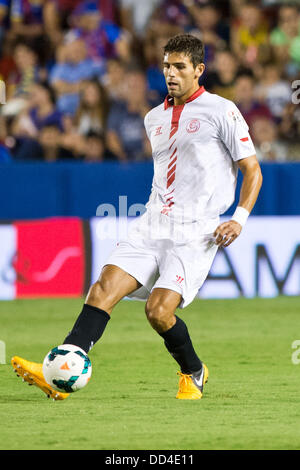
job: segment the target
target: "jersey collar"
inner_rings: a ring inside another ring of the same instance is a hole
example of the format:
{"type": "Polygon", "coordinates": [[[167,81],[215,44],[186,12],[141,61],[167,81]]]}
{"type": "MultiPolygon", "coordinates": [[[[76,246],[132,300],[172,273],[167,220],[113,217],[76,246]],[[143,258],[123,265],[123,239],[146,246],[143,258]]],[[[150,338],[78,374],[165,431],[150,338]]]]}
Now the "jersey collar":
{"type": "MultiPolygon", "coordinates": [[[[192,101],[199,97],[205,90],[204,86],[200,86],[198,90],[191,95],[186,101],[185,103],[191,102],[192,101]]],[[[168,94],[164,101],[164,108],[165,110],[172,106],[174,106],[174,98],[169,95],[168,94]]]]}

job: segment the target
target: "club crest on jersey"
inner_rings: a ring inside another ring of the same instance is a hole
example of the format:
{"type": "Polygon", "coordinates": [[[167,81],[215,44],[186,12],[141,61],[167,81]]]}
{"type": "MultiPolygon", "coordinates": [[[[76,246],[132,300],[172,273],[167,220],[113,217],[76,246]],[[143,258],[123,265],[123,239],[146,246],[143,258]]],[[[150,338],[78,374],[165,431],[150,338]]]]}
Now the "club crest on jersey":
{"type": "Polygon", "coordinates": [[[187,123],[186,130],[189,133],[194,133],[198,131],[199,131],[200,127],[200,121],[198,119],[194,118],[187,123]]]}

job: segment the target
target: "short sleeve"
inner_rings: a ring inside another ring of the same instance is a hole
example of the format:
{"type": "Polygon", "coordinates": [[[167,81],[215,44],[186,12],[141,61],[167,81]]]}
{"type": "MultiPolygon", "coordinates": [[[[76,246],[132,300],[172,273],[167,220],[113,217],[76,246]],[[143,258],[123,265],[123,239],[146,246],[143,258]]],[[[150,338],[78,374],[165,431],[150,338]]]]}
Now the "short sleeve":
{"type": "Polygon", "coordinates": [[[245,120],[235,104],[232,102],[228,101],[220,118],[220,135],[223,142],[229,151],[233,160],[236,161],[252,156],[256,154],[255,148],[249,133],[249,128],[245,120]]]}
{"type": "Polygon", "coordinates": [[[149,125],[149,112],[145,115],[144,120],[144,125],[147,136],[150,141],[149,125]]]}

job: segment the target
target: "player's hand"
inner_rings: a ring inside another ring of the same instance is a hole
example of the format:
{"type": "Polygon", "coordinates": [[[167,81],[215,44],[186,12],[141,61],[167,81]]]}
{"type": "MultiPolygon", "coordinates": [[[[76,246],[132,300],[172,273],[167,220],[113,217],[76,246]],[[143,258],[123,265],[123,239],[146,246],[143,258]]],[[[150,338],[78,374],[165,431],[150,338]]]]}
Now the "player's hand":
{"type": "Polygon", "coordinates": [[[231,221],[225,222],[223,223],[218,226],[214,233],[215,238],[216,238],[215,242],[219,247],[224,246],[222,247],[227,247],[240,235],[242,228],[242,226],[237,222],[233,220],[229,220],[231,221]]]}

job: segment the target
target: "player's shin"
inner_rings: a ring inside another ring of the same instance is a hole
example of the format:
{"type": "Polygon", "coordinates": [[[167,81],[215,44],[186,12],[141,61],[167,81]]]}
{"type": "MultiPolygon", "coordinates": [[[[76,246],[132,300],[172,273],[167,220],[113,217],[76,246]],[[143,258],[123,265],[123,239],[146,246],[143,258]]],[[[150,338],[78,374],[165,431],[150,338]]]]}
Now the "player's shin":
{"type": "Polygon", "coordinates": [[[168,330],[160,335],[164,340],[165,345],[167,349],[180,366],[182,373],[187,374],[196,374],[201,372],[202,367],[202,363],[195,351],[186,325],[180,318],[175,315],[176,319],[176,323],[168,330]]]}
{"type": "Polygon", "coordinates": [[[105,311],[93,306],[86,304],[84,304],[83,308],[74,325],[73,328],[64,341],[63,344],[72,344],[78,346],[84,350],[84,351],[88,352],[95,343],[99,340],[103,333],[110,318],[110,315],[105,311]]]}

